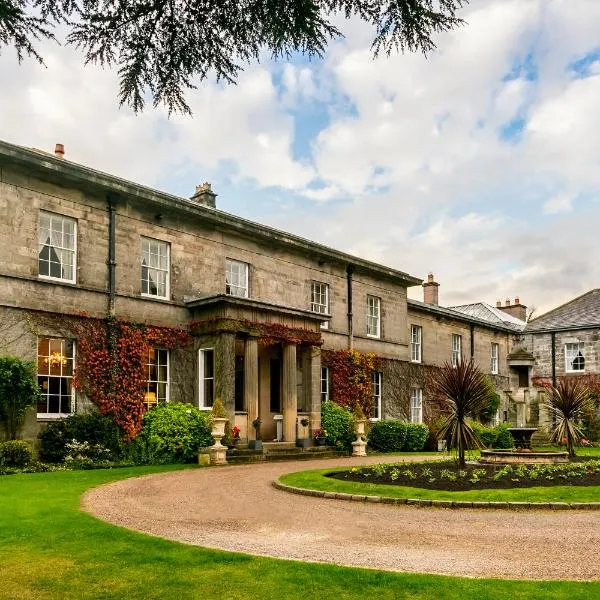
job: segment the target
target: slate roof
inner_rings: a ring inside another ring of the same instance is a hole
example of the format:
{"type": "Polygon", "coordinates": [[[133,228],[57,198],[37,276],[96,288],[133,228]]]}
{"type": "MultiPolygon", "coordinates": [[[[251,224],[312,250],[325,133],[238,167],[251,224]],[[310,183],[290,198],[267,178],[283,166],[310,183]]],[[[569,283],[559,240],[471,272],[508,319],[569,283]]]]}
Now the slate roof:
{"type": "Polygon", "coordinates": [[[526,332],[557,330],[564,330],[581,328],[600,327],[600,289],[594,289],[532,320],[527,324],[526,332]]]}
{"type": "Polygon", "coordinates": [[[472,323],[476,325],[488,327],[492,329],[500,329],[504,331],[516,331],[514,324],[508,325],[507,323],[486,319],[450,308],[443,307],[438,305],[430,304],[409,298],[407,301],[409,309],[412,308],[465,322],[472,323]]]}
{"type": "Polygon", "coordinates": [[[516,331],[523,331],[527,323],[503,311],[486,303],[481,302],[471,304],[449,307],[450,310],[457,311],[462,313],[491,323],[505,326],[516,331]]]}

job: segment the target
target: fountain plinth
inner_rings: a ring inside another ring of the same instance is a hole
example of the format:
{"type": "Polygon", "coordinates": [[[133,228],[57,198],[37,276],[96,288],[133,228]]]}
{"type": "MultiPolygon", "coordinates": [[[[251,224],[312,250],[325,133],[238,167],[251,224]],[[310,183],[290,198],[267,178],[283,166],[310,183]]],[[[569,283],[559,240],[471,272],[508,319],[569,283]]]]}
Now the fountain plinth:
{"type": "Polygon", "coordinates": [[[486,463],[497,463],[506,464],[519,463],[523,464],[540,463],[551,464],[568,462],[568,452],[550,452],[542,451],[532,452],[531,447],[531,439],[537,428],[533,427],[514,427],[508,429],[513,438],[515,447],[513,450],[494,449],[481,451],[479,462],[486,463]]]}

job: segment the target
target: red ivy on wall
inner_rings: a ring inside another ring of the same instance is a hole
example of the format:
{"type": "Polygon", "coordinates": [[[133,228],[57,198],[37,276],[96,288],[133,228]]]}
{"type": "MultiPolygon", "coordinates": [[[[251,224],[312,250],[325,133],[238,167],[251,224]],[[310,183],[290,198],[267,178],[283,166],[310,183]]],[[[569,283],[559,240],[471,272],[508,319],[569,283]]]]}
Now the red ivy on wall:
{"type": "Polygon", "coordinates": [[[331,380],[331,389],[332,399],[337,403],[353,411],[358,403],[366,416],[372,414],[373,396],[373,374],[379,367],[379,359],[374,353],[362,353],[355,350],[344,350],[340,351],[322,351],[321,357],[322,365],[329,368],[331,380]]]}
{"type": "Polygon", "coordinates": [[[74,326],[77,337],[77,363],[73,378],[73,386],[84,393],[98,408],[101,414],[110,416],[121,429],[125,439],[133,439],[140,432],[145,408],[143,401],[146,387],[145,366],[149,348],[154,347],[173,349],[189,345],[192,339],[188,332],[179,328],[158,327],[126,323],[110,319],[87,319],[74,326]]]}
{"type": "Polygon", "coordinates": [[[282,324],[256,322],[245,319],[237,319],[214,317],[205,320],[193,321],[190,325],[190,330],[194,333],[235,332],[242,332],[259,338],[259,343],[264,346],[273,345],[279,343],[322,345],[322,338],[320,332],[297,328],[292,328],[282,324]]]}

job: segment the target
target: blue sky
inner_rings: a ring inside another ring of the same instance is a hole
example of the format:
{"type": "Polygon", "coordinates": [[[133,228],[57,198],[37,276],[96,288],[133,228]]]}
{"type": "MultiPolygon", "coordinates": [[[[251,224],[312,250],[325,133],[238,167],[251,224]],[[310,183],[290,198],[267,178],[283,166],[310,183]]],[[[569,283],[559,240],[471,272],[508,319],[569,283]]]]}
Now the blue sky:
{"type": "MultiPolygon", "coordinates": [[[[83,65],[73,49],[43,44],[47,69],[28,60],[19,67],[11,51],[0,55],[0,138],[19,144],[51,150],[56,142],[65,143],[67,158],[182,196],[191,196],[195,185],[210,180],[220,209],[275,226],[423,277],[432,270],[440,284],[440,300],[446,305],[517,297],[540,312],[600,284],[600,238],[598,234],[600,181],[600,2],[593,0],[474,0],[462,13],[468,25],[436,39],[439,48],[426,59],[419,55],[401,55],[373,60],[369,50],[373,32],[359,21],[339,22],[347,37],[332,44],[323,60],[262,61],[248,66],[235,87],[206,82],[188,96],[195,116],[167,118],[165,111],[148,109],[140,116],[117,106],[117,73],[83,65]]],[[[419,299],[419,288],[410,293],[419,299]]]]}

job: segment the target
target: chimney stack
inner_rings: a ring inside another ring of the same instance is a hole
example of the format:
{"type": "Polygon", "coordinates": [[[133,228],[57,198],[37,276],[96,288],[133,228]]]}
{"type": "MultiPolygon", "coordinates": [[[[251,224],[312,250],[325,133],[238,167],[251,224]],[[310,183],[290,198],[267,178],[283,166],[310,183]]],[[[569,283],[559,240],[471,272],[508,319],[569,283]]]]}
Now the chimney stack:
{"type": "Polygon", "coordinates": [[[427,282],[423,283],[424,297],[424,302],[427,304],[438,305],[439,297],[439,283],[435,282],[433,272],[428,274],[427,282]]]}
{"type": "Polygon", "coordinates": [[[201,185],[196,186],[196,190],[194,194],[190,199],[195,202],[204,206],[212,208],[216,208],[216,198],[217,194],[214,193],[211,188],[211,184],[208,182],[206,182],[201,185]]]}
{"type": "Polygon", "coordinates": [[[60,143],[56,143],[55,148],[55,156],[60,159],[63,159],[65,154],[64,145],[60,143]]]}
{"type": "Polygon", "coordinates": [[[526,319],[526,306],[520,303],[520,297],[516,296],[513,304],[512,305],[510,299],[506,299],[506,303],[505,306],[501,306],[501,302],[499,300],[497,303],[497,308],[523,321],[527,320],[526,319]]]}

